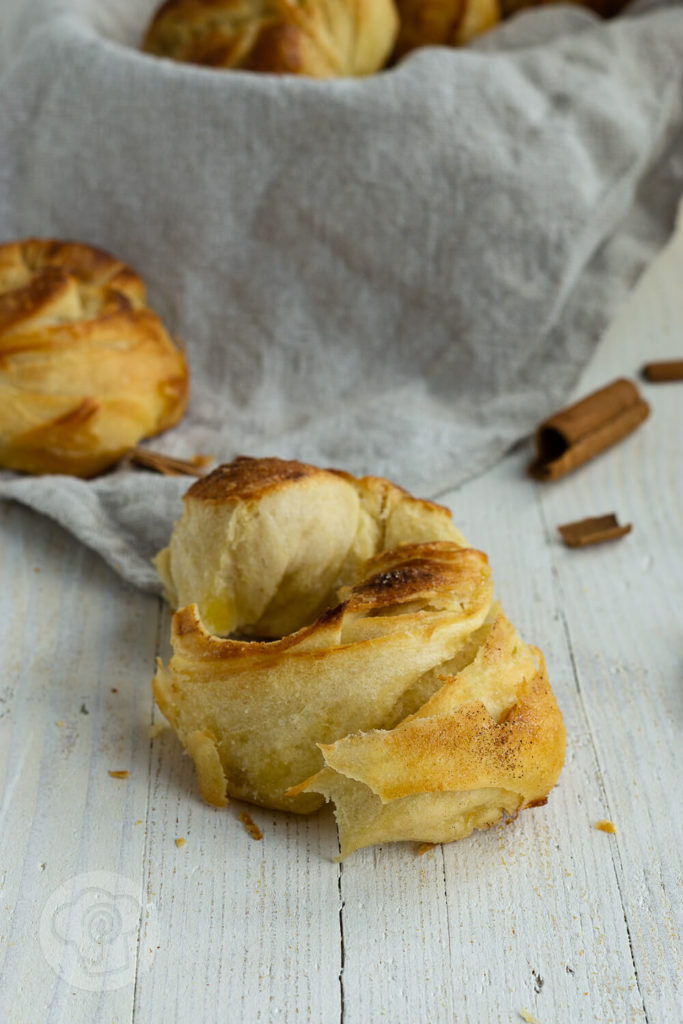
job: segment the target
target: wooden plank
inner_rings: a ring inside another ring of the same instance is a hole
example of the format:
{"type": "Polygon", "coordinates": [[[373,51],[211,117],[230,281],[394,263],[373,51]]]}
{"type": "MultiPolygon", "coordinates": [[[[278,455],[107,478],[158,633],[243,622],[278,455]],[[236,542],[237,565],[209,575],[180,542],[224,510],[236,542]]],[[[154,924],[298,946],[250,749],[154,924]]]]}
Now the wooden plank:
{"type": "MultiPolygon", "coordinates": [[[[145,860],[145,891],[158,910],[161,938],[153,969],[138,977],[134,1018],[141,1022],[157,1019],[244,1022],[305,1019],[338,1022],[341,1016],[339,898],[336,831],[330,812],[308,818],[255,808],[234,800],[224,809],[211,808],[199,799],[192,761],[182,753],[176,737],[167,727],[153,743],[151,764],[145,860]],[[255,842],[238,817],[245,809],[260,828],[264,839],[255,842]],[[174,840],[187,839],[179,850],[174,840]]],[[[161,635],[168,636],[167,615],[161,635]]]]}
{"type": "MultiPolygon", "coordinates": [[[[540,491],[545,519],[550,531],[558,520],[615,508],[633,523],[633,533],[621,543],[586,552],[569,552],[556,543],[551,547],[559,594],[565,615],[590,736],[598,755],[605,816],[614,820],[619,832],[608,841],[616,872],[640,991],[649,1022],[680,1020],[680,988],[683,971],[680,942],[683,838],[679,815],[672,811],[672,790],[683,773],[680,737],[680,609],[683,602],[683,482],[680,441],[683,436],[683,392],[680,384],[642,385],[643,393],[652,406],[651,419],[632,438],[570,478],[540,491]]],[[[615,321],[581,384],[587,390],[611,374],[635,375],[645,359],[665,358],[680,348],[681,326],[674,313],[679,306],[683,248],[680,237],[651,267],[615,321]]]]}
{"type": "Polygon", "coordinates": [[[141,900],[143,831],[134,823],[145,816],[151,657],[156,643],[158,601],[124,586],[99,560],[60,529],[19,505],[0,505],[0,615],[5,627],[0,663],[3,698],[0,824],[2,892],[0,1019],[8,1021],[129,1020],[132,1009],[138,919],[146,914],[141,900]],[[115,914],[122,910],[124,934],[106,936],[115,914]],[[130,770],[129,780],[110,778],[106,768],[130,770]],[[107,946],[104,960],[97,962],[97,951],[107,946]]]}
{"type": "Polygon", "coordinates": [[[379,847],[360,850],[344,861],[341,878],[344,967],[342,977],[345,1024],[367,1021],[456,1021],[449,956],[450,942],[443,870],[443,859],[439,847],[435,852],[418,856],[416,844],[389,844],[379,847]]]}
{"type": "Polygon", "coordinates": [[[526,451],[449,497],[455,518],[471,541],[489,552],[500,598],[522,635],[545,651],[552,680],[565,715],[570,740],[566,769],[547,807],[524,812],[518,820],[417,858],[413,849],[401,845],[360,852],[344,862],[342,877],[344,946],[344,1020],[355,1023],[365,1019],[488,1020],[515,1019],[521,1009],[543,1019],[646,1021],[622,898],[622,884],[608,836],[592,828],[595,821],[609,815],[600,755],[576,672],[566,609],[554,570],[555,540],[543,515],[538,487],[525,478],[526,451]]]}
{"type": "MultiPolygon", "coordinates": [[[[338,867],[336,834],[330,810],[308,820],[251,808],[264,839],[255,842],[238,819],[242,804],[215,811],[198,800],[192,766],[168,729],[150,742],[152,659],[169,626],[155,599],[127,588],[91,553],[24,507],[0,504],[0,615],[5,626],[0,663],[0,1019],[83,1022],[120,1020],[292,1021],[353,1024],[380,1021],[515,1021],[524,1010],[540,1021],[668,1024],[679,1019],[681,834],[673,796],[680,773],[680,631],[682,498],[680,452],[682,409],[680,384],[640,385],[654,409],[650,421],[610,453],[556,484],[541,487],[525,477],[530,450],[520,450],[493,471],[447,497],[464,532],[490,555],[500,598],[522,635],[544,649],[570,737],[566,769],[547,806],[525,812],[514,822],[418,857],[412,843],[359,851],[338,867]],[[111,902],[127,911],[136,909],[133,960],[78,963],[77,941],[111,921],[111,902]],[[618,543],[580,551],[565,549],[555,531],[558,522],[611,511],[633,524],[633,532],[618,543]],[[615,836],[594,829],[600,817],[616,821],[615,836]],[[111,779],[108,769],[129,770],[129,779],[111,779]]],[[[680,258],[657,263],[617,319],[576,392],[582,394],[622,374],[634,377],[642,362],[674,356],[680,344],[680,258]]]]}
{"type": "Polygon", "coordinates": [[[573,669],[573,659],[554,577],[548,532],[537,498],[537,486],[524,478],[526,455],[523,451],[455,497],[456,516],[466,502],[469,514],[459,516],[470,539],[488,549],[503,605],[525,639],[540,646],[546,656],[550,678],[564,715],[568,736],[567,761],[559,783],[545,807],[523,812],[515,823],[496,830],[495,843],[484,832],[461,851],[456,846],[445,851],[452,930],[465,946],[470,935],[467,976],[487,979],[475,998],[465,990],[466,1005],[473,1018],[488,1012],[493,1020],[507,1009],[511,1018],[523,1008],[539,1019],[638,1021],[645,1019],[634,972],[615,870],[608,848],[608,836],[594,831],[592,822],[603,815],[599,760],[590,736],[573,669]],[[484,927],[477,927],[477,914],[485,917],[484,927]]]}

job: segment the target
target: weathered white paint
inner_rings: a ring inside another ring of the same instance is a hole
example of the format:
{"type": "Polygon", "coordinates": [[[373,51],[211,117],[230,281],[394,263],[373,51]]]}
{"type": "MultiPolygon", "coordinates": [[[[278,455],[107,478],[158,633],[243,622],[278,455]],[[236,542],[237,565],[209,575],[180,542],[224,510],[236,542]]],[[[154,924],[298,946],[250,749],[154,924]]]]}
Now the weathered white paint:
{"type": "MultiPolygon", "coordinates": [[[[168,614],[158,601],[124,586],[100,561],[48,521],[17,505],[0,505],[0,903],[0,1019],[17,1024],[52,1022],[270,1022],[476,1024],[521,1020],[522,1009],[543,1024],[669,1024],[681,1020],[681,834],[679,813],[683,574],[683,385],[641,385],[654,413],[633,437],[563,481],[539,486],[524,475],[531,449],[522,447],[491,472],[445,498],[471,542],[489,552],[502,603],[525,638],[543,648],[569,733],[568,763],[547,807],[525,812],[514,822],[418,857],[413,844],[362,850],[338,866],[336,832],[330,810],[308,820],[250,808],[265,837],[256,843],[239,822],[239,804],[215,811],[198,800],[192,768],[168,728],[149,738],[154,712],[149,685],[156,653],[167,644],[168,614]],[[60,942],[44,912],[59,885],[94,871],[120,874],[139,901],[145,923],[130,971],[113,990],[65,982],[49,964],[44,946],[60,942]],[[623,541],[581,551],[564,548],[555,529],[560,522],[612,511],[635,528],[623,541]],[[600,817],[616,822],[616,836],[593,829],[600,817]],[[108,770],[129,770],[128,780],[111,779],[108,770]]],[[[681,356],[683,253],[668,251],[650,269],[604,339],[576,394],[623,375],[634,377],[646,359],[681,356]]]]}

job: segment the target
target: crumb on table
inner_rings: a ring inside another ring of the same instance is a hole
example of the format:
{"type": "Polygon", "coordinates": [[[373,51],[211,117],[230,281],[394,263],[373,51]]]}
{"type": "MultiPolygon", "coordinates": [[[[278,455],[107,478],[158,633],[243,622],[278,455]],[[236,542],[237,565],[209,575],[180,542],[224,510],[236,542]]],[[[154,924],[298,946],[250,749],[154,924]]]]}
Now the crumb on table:
{"type": "Polygon", "coordinates": [[[263,834],[258,826],[247,812],[240,812],[240,820],[253,840],[260,840],[263,838],[263,834]]]}
{"type": "Polygon", "coordinates": [[[611,820],[601,819],[594,824],[594,828],[607,833],[614,834],[618,831],[615,825],[611,820]]]}

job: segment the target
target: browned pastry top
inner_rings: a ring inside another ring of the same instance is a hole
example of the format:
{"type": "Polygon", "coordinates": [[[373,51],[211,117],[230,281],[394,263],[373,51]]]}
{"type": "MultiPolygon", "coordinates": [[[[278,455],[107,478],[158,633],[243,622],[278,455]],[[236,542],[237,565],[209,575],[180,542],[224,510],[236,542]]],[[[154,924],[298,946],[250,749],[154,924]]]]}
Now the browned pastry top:
{"type": "Polygon", "coordinates": [[[322,471],[315,467],[293,460],[284,460],[277,458],[253,458],[246,456],[240,456],[228,464],[223,464],[192,485],[187,492],[186,497],[204,501],[228,501],[232,498],[246,499],[259,497],[283,483],[317,475],[322,471]]]}
{"type": "Polygon", "coordinates": [[[0,245],[0,334],[4,339],[10,332],[43,326],[52,326],[144,306],[145,285],[132,269],[102,250],[78,243],[33,238],[0,245]]]}

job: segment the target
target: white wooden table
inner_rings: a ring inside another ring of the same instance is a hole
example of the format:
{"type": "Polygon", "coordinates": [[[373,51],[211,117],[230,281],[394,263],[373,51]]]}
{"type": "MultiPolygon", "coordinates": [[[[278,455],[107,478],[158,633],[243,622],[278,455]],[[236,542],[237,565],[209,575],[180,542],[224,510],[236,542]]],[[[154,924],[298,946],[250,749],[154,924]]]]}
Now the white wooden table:
{"type": "MultiPolygon", "coordinates": [[[[547,807],[526,811],[514,822],[419,856],[411,843],[361,851],[338,866],[336,831],[330,809],[309,820],[250,807],[264,840],[252,839],[239,820],[240,804],[212,810],[197,795],[193,768],[168,728],[149,735],[155,712],[149,687],[156,653],[165,651],[169,615],[159,601],[125,586],[101,561],[53,524],[14,504],[0,504],[0,966],[0,1021],[16,1022],[301,1022],[344,1024],[538,1021],[542,1024],[671,1024],[683,1020],[681,952],[681,743],[683,664],[683,384],[640,385],[654,412],[645,425],[611,452],[556,484],[536,485],[524,475],[530,449],[515,451],[493,471],[444,498],[471,542],[489,553],[503,606],[525,637],[543,648],[569,733],[567,764],[547,807]],[[575,552],[562,546],[555,527],[561,522],[612,511],[634,528],[626,539],[575,552]],[[593,828],[599,818],[614,821],[615,836],[593,828]]],[[[683,246],[656,261],[616,320],[576,392],[583,394],[621,375],[635,377],[646,359],[680,356],[683,349],[683,246]]]]}

